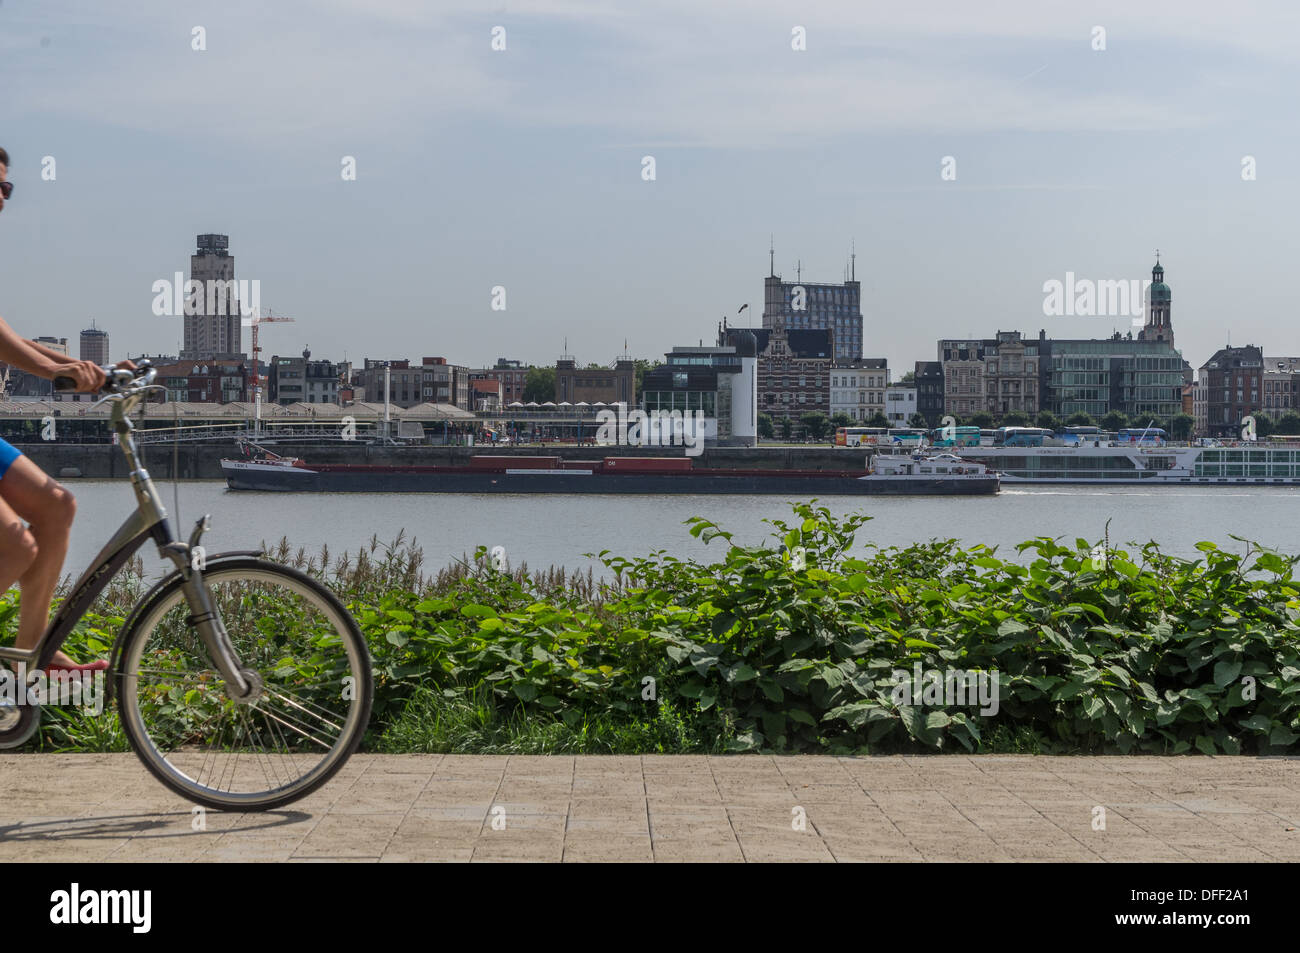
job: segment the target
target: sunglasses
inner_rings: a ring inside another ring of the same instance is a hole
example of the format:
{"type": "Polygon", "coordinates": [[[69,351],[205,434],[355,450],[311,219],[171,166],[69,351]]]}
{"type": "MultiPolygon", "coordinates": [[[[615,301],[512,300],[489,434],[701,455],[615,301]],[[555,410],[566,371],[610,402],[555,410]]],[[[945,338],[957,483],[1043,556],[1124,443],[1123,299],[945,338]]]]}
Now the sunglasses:
{"type": "Polygon", "coordinates": [[[6,181],[0,183],[0,196],[7,200],[12,195],[13,189],[13,183],[6,181]]]}

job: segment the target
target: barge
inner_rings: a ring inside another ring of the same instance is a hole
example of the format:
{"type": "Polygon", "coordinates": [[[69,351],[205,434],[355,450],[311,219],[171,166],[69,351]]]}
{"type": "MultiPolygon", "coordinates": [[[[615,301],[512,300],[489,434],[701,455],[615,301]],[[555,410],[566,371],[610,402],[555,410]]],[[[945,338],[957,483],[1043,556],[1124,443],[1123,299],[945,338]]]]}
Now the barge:
{"type": "Polygon", "coordinates": [[[783,470],[695,468],[690,457],[607,457],[595,460],[568,460],[552,456],[475,455],[464,466],[380,465],[329,463],[309,464],[303,460],[266,453],[260,458],[220,461],[229,489],[283,492],[344,492],[676,494],[796,494],[803,497],[838,495],[978,495],[998,493],[999,475],[978,462],[967,461],[954,454],[876,456],[865,471],[783,470]]]}

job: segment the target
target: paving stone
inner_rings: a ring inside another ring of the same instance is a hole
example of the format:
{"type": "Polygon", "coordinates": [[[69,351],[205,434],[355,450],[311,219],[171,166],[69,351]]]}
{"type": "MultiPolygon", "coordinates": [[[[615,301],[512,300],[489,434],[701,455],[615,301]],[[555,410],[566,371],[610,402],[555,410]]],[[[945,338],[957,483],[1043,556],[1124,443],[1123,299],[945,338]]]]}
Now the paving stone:
{"type": "Polygon", "coordinates": [[[884,863],[921,861],[1292,862],[1300,860],[1300,758],[968,756],[547,756],[358,755],[325,787],[299,802],[267,813],[203,812],[204,830],[194,830],[193,806],[155,783],[133,755],[40,755],[0,754],[0,861],[251,862],[459,862],[530,861],[601,862],[826,861],[884,863]],[[1093,830],[1095,807],[1105,807],[1106,829],[1093,830]],[[493,830],[493,808],[504,810],[505,830],[493,830]],[[803,830],[792,828],[798,808],[802,808],[803,830]]]}

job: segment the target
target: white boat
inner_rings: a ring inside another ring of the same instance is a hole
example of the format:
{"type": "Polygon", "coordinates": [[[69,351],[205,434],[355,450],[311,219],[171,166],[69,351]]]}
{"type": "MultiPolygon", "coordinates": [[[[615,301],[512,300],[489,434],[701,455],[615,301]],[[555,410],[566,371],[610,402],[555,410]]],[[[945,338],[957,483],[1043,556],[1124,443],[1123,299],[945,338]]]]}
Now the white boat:
{"type": "MultiPolygon", "coordinates": [[[[862,482],[882,484],[902,488],[911,488],[913,492],[922,493],[939,492],[975,494],[996,494],[1000,488],[1000,475],[981,462],[965,459],[949,451],[937,452],[916,451],[910,454],[874,454],[869,458],[867,474],[857,479],[862,482]]],[[[902,489],[897,492],[908,492],[902,489]]]]}
{"type": "Polygon", "coordinates": [[[1261,485],[1300,486],[1300,446],[1280,444],[1241,444],[1226,446],[1138,445],[1095,442],[1072,446],[986,446],[952,448],[964,461],[979,462],[997,470],[1005,484],[1021,483],[1223,485],[1261,485]]]}

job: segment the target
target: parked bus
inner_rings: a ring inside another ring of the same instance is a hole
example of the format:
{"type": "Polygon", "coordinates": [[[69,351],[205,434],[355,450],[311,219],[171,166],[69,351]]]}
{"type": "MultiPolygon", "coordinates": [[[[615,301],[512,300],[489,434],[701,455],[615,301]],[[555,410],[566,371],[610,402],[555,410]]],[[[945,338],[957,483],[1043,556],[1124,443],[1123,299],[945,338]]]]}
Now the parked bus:
{"type": "Polygon", "coordinates": [[[1154,445],[1158,446],[1164,444],[1168,438],[1165,429],[1154,428],[1129,428],[1120,430],[1115,438],[1117,442],[1123,444],[1154,445]]]}
{"type": "Polygon", "coordinates": [[[874,427],[841,427],[836,429],[835,442],[836,447],[856,447],[873,445],[884,442],[889,432],[888,428],[874,427]]]}
{"type": "Polygon", "coordinates": [[[1101,441],[1104,435],[1098,426],[1068,426],[1056,433],[1056,438],[1060,440],[1064,446],[1077,446],[1085,444],[1093,444],[1101,441]]]}
{"type": "Polygon", "coordinates": [[[1050,429],[1031,427],[1003,427],[998,429],[995,439],[995,446],[1001,446],[1036,447],[1043,446],[1045,440],[1054,436],[1050,429]]]}
{"type": "Polygon", "coordinates": [[[896,449],[907,449],[924,447],[927,442],[928,431],[924,429],[912,428],[890,428],[885,439],[877,442],[883,445],[887,445],[896,449]]]}
{"type": "Polygon", "coordinates": [[[954,446],[969,447],[981,445],[981,429],[974,426],[957,426],[952,428],[937,428],[931,432],[931,439],[934,447],[950,447],[954,446]]]}

